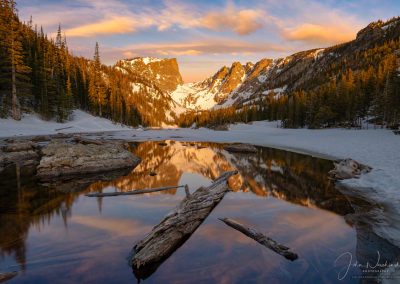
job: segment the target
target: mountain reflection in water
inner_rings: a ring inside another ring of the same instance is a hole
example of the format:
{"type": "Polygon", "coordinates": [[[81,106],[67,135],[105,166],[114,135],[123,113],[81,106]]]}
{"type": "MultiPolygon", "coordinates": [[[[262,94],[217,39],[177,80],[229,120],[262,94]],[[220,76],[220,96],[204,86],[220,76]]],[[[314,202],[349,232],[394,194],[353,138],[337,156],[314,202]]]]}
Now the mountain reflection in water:
{"type": "MultiPolygon", "coordinates": [[[[342,194],[326,177],[332,165],[330,161],[280,150],[260,147],[257,154],[228,153],[221,144],[166,141],[166,143],[148,142],[132,144],[132,151],[143,160],[134,170],[119,177],[118,173],[84,178],[45,187],[38,184],[34,179],[25,177],[17,190],[13,168],[1,176],[0,187],[0,271],[22,270],[26,272],[11,280],[17,282],[65,283],[76,282],[94,282],[111,283],[132,281],[133,276],[126,264],[126,258],[134,243],[144,237],[184,196],[182,189],[157,192],[140,196],[132,196],[105,198],[87,198],[82,195],[91,192],[120,191],[187,184],[192,192],[202,185],[207,185],[224,171],[238,169],[239,175],[231,178],[229,184],[234,193],[229,193],[188,241],[169,258],[147,281],[156,283],[161,282],[231,282],[308,283],[312,281],[331,283],[336,283],[339,269],[334,267],[334,261],[343,252],[350,252],[359,260],[366,261],[376,257],[376,249],[381,250],[385,259],[391,262],[399,255],[399,250],[375,235],[368,226],[358,220],[356,210],[370,208],[368,202],[342,194]],[[300,260],[290,263],[245,237],[220,223],[217,217],[231,217],[257,228],[290,247],[300,255],[300,260]],[[150,176],[150,172],[155,172],[156,176],[150,176]]],[[[349,276],[341,283],[357,283],[358,279],[349,276]]],[[[361,275],[359,268],[351,268],[348,275],[361,275]]]]}

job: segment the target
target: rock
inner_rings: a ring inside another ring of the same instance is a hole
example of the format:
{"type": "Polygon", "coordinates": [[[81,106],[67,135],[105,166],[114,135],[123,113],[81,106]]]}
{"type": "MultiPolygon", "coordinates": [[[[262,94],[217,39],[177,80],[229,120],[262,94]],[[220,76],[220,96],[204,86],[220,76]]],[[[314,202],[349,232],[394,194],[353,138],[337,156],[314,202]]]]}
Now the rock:
{"type": "Polygon", "coordinates": [[[22,141],[20,142],[13,142],[6,145],[3,149],[4,152],[16,152],[33,150],[35,148],[35,144],[33,142],[27,141],[22,141]]]}
{"type": "Polygon", "coordinates": [[[52,138],[63,139],[65,139],[73,137],[73,134],[58,133],[54,135],[52,135],[52,138]]]}
{"type": "Polygon", "coordinates": [[[79,143],[85,145],[93,144],[98,145],[103,145],[104,143],[102,141],[90,139],[83,138],[79,136],[75,136],[73,139],[74,142],[79,143]]]}
{"type": "Polygon", "coordinates": [[[21,141],[17,142],[13,141],[5,146],[0,151],[0,172],[8,166],[13,164],[17,164],[22,167],[25,166],[35,165],[39,163],[39,156],[36,150],[37,150],[38,146],[30,141],[21,141]]]}
{"type": "Polygon", "coordinates": [[[255,153],[257,152],[257,148],[252,145],[248,144],[244,144],[238,143],[240,144],[232,144],[224,146],[224,149],[229,152],[247,153],[255,153]]]}
{"type": "Polygon", "coordinates": [[[393,133],[396,135],[400,135],[400,130],[393,130],[393,133]]]}
{"type": "Polygon", "coordinates": [[[229,130],[229,126],[226,124],[220,124],[222,125],[217,125],[209,126],[209,128],[214,130],[217,131],[227,131],[229,130]]]}
{"type": "Polygon", "coordinates": [[[355,178],[359,178],[361,174],[364,174],[369,172],[373,169],[372,168],[366,165],[360,163],[354,160],[349,158],[349,159],[340,160],[334,162],[334,166],[335,168],[329,172],[330,177],[335,180],[339,180],[355,178]]]}
{"type": "Polygon", "coordinates": [[[100,145],[92,144],[83,144],[79,143],[75,144],[68,143],[62,140],[53,140],[41,150],[43,155],[37,168],[37,176],[43,181],[77,175],[97,173],[132,167],[136,166],[140,161],[140,158],[136,157],[129,151],[125,149],[123,143],[108,142],[100,145]]]}
{"type": "Polygon", "coordinates": [[[51,139],[51,137],[47,135],[46,136],[44,135],[38,135],[40,136],[35,136],[31,138],[31,141],[36,142],[43,142],[50,141],[51,139]]]}

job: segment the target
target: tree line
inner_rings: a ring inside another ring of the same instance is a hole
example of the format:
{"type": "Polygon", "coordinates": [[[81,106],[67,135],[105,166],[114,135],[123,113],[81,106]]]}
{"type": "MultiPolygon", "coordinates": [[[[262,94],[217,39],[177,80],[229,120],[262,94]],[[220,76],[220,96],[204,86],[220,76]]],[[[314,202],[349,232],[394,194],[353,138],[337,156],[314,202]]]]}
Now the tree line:
{"type": "Polygon", "coordinates": [[[34,111],[47,120],[54,119],[62,123],[70,118],[73,109],[78,108],[109,119],[116,122],[134,126],[140,125],[158,125],[168,120],[165,110],[168,106],[164,94],[149,81],[137,74],[128,73],[115,66],[104,66],[101,61],[98,42],[95,44],[93,60],[75,56],[69,51],[66,38],[60,26],[54,39],[50,38],[31,21],[24,23],[19,20],[15,0],[0,0],[0,117],[4,118],[10,116],[17,120],[21,120],[21,113],[34,111]],[[142,86],[137,90],[132,92],[132,83],[142,86]],[[158,94],[158,98],[150,98],[149,93],[158,94]]]}

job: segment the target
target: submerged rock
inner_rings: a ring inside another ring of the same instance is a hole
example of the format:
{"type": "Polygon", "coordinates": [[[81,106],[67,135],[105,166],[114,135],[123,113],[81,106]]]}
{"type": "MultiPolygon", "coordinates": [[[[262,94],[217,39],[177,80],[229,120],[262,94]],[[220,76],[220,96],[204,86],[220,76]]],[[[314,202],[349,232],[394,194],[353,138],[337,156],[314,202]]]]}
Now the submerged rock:
{"type": "Polygon", "coordinates": [[[371,167],[360,163],[352,159],[345,159],[343,160],[335,161],[334,164],[334,169],[329,172],[329,174],[332,179],[339,180],[355,178],[359,178],[361,174],[364,174],[369,172],[373,169],[371,167]]]}
{"type": "Polygon", "coordinates": [[[37,174],[41,180],[49,180],[60,177],[69,177],[67,176],[97,173],[132,167],[136,166],[140,161],[140,159],[127,150],[123,143],[115,143],[111,142],[98,144],[84,144],[80,143],[74,144],[68,143],[62,140],[52,140],[49,144],[42,149],[42,157],[37,168],[37,174]]]}
{"type": "Polygon", "coordinates": [[[252,145],[248,144],[244,144],[238,143],[240,144],[232,144],[224,146],[224,149],[229,152],[247,153],[255,153],[257,152],[257,148],[252,145]]]}

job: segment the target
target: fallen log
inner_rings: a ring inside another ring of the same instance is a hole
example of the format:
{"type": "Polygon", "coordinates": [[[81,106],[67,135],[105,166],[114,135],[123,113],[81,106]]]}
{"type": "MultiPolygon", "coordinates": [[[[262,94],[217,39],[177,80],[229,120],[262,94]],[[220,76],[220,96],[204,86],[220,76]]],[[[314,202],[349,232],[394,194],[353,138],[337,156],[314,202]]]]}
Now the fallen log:
{"type": "Polygon", "coordinates": [[[221,201],[225,194],[229,189],[227,182],[228,178],[238,173],[237,170],[224,173],[218,178],[208,187],[201,187],[191,194],[185,197],[177,207],[171,212],[157,225],[152,230],[147,236],[136,244],[132,250],[129,262],[133,269],[134,273],[138,279],[145,279],[155,272],[159,266],[164,261],[188,239],[207,217],[216,205],[221,201]]]}
{"type": "Polygon", "coordinates": [[[55,129],[55,131],[58,131],[72,128],[74,126],[68,126],[70,127],[66,127],[55,129]]]}
{"type": "Polygon", "coordinates": [[[140,189],[130,191],[122,192],[117,192],[97,193],[89,193],[85,195],[88,197],[108,197],[124,195],[132,195],[148,193],[156,192],[160,191],[173,189],[178,188],[186,188],[186,185],[180,185],[178,186],[171,186],[158,188],[140,189]]]}
{"type": "Polygon", "coordinates": [[[245,235],[249,237],[266,247],[292,261],[296,260],[299,256],[297,254],[290,251],[290,248],[278,243],[270,238],[259,232],[254,229],[249,228],[242,224],[232,219],[226,218],[218,218],[222,221],[229,226],[239,231],[245,235]]]}
{"type": "Polygon", "coordinates": [[[6,272],[4,273],[0,272],[0,283],[5,282],[13,278],[18,275],[18,272],[14,271],[12,272],[6,272]]]}
{"type": "Polygon", "coordinates": [[[248,144],[236,143],[238,144],[229,144],[224,146],[224,150],[225,150],[229,152],[240,153],[257,153],[257,148],[252,145],[248,144]]]}

